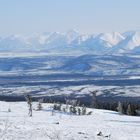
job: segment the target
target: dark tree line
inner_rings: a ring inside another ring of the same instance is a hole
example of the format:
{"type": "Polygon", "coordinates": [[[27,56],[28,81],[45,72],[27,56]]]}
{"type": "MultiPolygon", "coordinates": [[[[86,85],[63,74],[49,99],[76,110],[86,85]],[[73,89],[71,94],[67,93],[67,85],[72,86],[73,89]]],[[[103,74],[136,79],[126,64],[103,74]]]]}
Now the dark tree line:
{"type": "MultiPolygon", "coordinates": [[[[77,105],[79,108],[80,106],[84,109],[84,107],[96,108],[101,109],[105,109],[114,111],[118,111],[121,114],[125,114],[134,116],[136,115],[140,115],[140,102],[136,102],[134,103],[127,101],[112,101],[108,102],[100,101],[97,99],[97,93],[98,91],[96,90],[94,91],[89,91],[90,93],[90,97],[91,99],[89,105],[82,104],[80,101],[81,100],[77,100],[65,99],[65,102],[60,102],[56,102],[52,99],[51,98],[46,100],[45,98],[43,99],[38,100],[39,103],[38,104],[37,110],[41,110],[42,108],[41,103],[45,102],[49,103],[53,103],[54,104],[54,111],[55,110],[60,110],[56,107],[60,107],[61,109],[61,106],[57,106],[55,106],[56,104],[60,104],[61,105],[61,103],[63,103],[67,105],[71,105],[70,110],[70,112],[72,112],[76,114],[77,112],[77,114],[81,114],[81,110],[79,109],[76,110],[77,105]]],[[[28,104],[29,110],[29,116],[32,116],[32,97],[29,95],[25,96],[25,97],[28,104]]],[[[84,110],[82,111],[84,112],[84,110]]],[[[64,110],[65,112],[65,109],[64,110]]]]}

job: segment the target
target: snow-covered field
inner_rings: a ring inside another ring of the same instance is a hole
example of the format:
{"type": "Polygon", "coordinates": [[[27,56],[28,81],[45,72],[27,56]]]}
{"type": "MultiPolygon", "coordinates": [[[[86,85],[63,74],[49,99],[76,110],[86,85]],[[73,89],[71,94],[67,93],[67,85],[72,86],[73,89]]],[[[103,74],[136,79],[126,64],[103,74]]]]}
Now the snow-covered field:
{"type": "MultiPolygon", "coordinates": [[[[0,139],[3,140],[87,140],[140,140],[140,117],[134,117],[130,116],[120,115],[116,112],[106,110],[102,110],[92,109],[92,115],[88,115],[82,116],[66,114],[59,112],[55,112],[53,116],[51,109],[52,104],[43,104],[43,111],[37,111],[33,110],[33,117],[28,117],[28,105],[24,102],[0,102],[0,139]],[[98,132],[102,132],[102,136],[97,136],[98,132]],[[10,107],[11,112],[7,111],[10,107]]],[[[37,107],[37,102],[33,102],[33,108],[36,109],[37,107]]]]}

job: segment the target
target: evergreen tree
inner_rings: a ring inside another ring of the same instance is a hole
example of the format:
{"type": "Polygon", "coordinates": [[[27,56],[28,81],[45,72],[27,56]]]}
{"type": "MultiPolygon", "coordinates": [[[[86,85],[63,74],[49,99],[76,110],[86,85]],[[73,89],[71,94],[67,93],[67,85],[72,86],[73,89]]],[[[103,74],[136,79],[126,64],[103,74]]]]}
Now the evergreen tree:
{"type": "Polygon", "coordinates": [[[24,98],[26,98],[27,103],[29,107],[29,113],[28,113],[31,118],[32,116],[32,97],[29,95],[28,95],[24,98]]]}
{"type": "Polygon", "coordinates": [[[120,114],[124,114],[124,110],[122,105],[120,101],[119,100],[117,109],[120,114]]]}
{"type": "Polygon", "coordinates": [[[81,115],[81,110],[82,109],[78,108],[78,115],[81,115]]]}
{"type": "Polygon", "coordinates": [[[132,111],[130,103],[127,108],[127,115],[132,115],[132,111]]]}
{"type": "Polygon", "coordinates": [[[90,91],[92,98],[91,103],[91,107],[94,108],[98,108],[97,102],[96,93],[99,91],[95,90],[97,91],[90,91]]]}
{"type": "Polygon", "coordinates": [[[127,108],[127,115],[136,115],[135,107],[133,105],[129,104],[127,108]]]}

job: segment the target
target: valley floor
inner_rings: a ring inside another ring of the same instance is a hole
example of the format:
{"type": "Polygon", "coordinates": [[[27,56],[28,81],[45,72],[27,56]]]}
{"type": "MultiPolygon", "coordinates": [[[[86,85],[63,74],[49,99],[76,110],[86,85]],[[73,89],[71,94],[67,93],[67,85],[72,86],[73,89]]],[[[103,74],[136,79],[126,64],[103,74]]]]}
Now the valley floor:
{"type": "Polygon", "coordinates": [[[26,102],[0,102],[0,139],[5,140],[87,140],[125,140],[140,140],[140,117],[135,117],[123,115],[119,115],[118,113],[112,111],[104,110],[92,109],[94,110],[88,109],[92,111],[92,115],[87,115],[81,116],[75,115],[65,114],[61,112],[55,112],[53,116],[51,109],[52,104],[48,104],[44,103],[43,106],[43,110],[39,111],[34,111],[37,107],[37,102],[33,102],[33,116],[31,117],[28,116],[28,107],[26,102]],[[98,132],[102,132],[102,136],[97,136],[98,132]],[[8,111],[10,108],[11,112],[8,111]]]}

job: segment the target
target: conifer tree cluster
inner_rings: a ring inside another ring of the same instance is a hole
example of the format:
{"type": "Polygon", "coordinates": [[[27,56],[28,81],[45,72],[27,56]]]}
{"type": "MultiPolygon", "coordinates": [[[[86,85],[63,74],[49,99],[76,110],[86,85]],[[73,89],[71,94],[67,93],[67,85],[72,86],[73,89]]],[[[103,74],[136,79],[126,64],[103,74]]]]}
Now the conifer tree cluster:
{"type": "Polygon", "coordinates": [[[54,103],[53,108],[53,114],[55,110],[56,111],[60,111],[65,113],[69,113],[75,115],[91,115],[92,113],[92,111],[90,111],[88,112],[86,107],[83,105],[80,107],[78,104],[78,106],[74,104],[75,105],[65,105],[67,104],[62,105],[61,103],[54,103]]]}
{"type": "Polygon", "coordinates": [[[120,102],[118,102],[118,106],[117,109],[120,114],[125,114],[133,116],[136,115],[136,111],[134,107],[134,106],[129,103],[125,109],[124,105],[120,102]]]}

